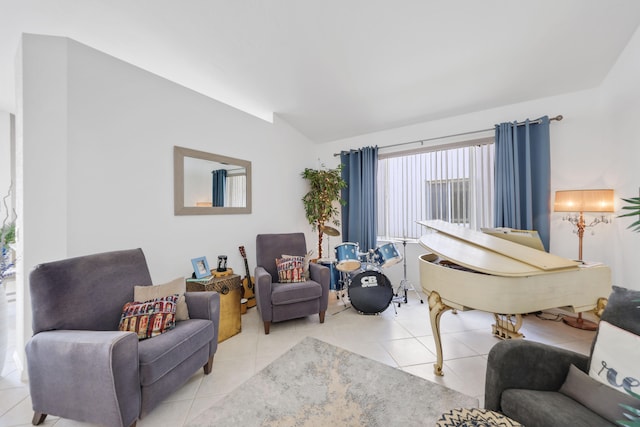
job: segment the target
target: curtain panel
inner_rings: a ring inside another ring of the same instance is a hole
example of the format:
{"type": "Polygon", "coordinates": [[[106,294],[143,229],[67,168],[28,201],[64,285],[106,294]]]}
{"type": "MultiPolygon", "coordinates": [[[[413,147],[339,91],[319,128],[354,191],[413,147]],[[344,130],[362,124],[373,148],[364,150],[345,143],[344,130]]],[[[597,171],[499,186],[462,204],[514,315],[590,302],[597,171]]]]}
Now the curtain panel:
{"type": "Polygon", "coordinates": [[[548,115],[532,121],[527,119],[521,126],[517,122],[496,124],[495,141],[495,226],[531,230],[537,230],[546,250],[549,251],[550,217],[550,140],[548,115]]]}
{"type": "Polygon", "coordinates": [[[342,166],[342,179],[347,183],[347,187],[342,190],[341,196],[347,203],[342,209],[342,231],[343,241],[347,242],[358,243],[361,252],[376,248],[377,244],[377,191],[376,187],[377,179],[378,147],[365,147],[358,150],[351,150],[340,154],[342,166]]]}
{"type": "Polygon", "coordinates": [[[227,170],[223,169],[212,171],[212,207],[223,207],[225,200],[225,192],[226,184],[227,170]]]}

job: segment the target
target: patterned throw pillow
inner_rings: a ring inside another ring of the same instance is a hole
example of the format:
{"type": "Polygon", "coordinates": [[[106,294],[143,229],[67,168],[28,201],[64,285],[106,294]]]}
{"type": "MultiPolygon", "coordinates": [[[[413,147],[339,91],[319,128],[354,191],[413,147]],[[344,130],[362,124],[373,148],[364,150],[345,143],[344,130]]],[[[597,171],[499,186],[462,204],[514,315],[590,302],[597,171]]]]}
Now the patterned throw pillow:
{"type": "Polygon", "coordinates": [[[179,294],[169,296],[155,299],[143,302],[129,302],[124,305],[119,326],[119,331],[128,331],[135,332],[140,340],[150,338],[161,334],[174,328],[175,326],[175,317],[179,294]]]}
{"type": "Polygon", "coordinates": [[[290,257],[277,258],[276,261],[277,269],[280,283],[296,283],[305,281],[304,272],[304,256],[288,256],[290,257]]]}
{"type": "Polygon", "coordinates": [[[310,276],[309,264],[313,251],[309,251],[303,257],[283,254],[281,258],[302,258],[303,260],[303,266],[304,278],[305,280],[309,280],[310,276]]]}
{"type": "Polygon", "coordinates": [[[589,376],[602,383],[622,392],[632,392],[640,395],[640,367],[637,362],[640,358],[640,336],[617,327],[602,319],[599,325],[596,339],[591,357],[590,364],[589,376]]]}
{"type": "Polygon", "coordinates": [[[442,415],[437,421],[436,427],[457,427],[488,426],[515,427],[523,427],[520,423],[511,419],[504,415],[490,410],[478,408],[456,408],[442,415]]]}
{"type": "Polygon", "coordinates": [[[605,310],[602,314],[592,351],[588,375],[606,385],[615,389],[637,397],[640,395],[640,366],[637,362],[640,358],[640,291],[628,289],[617,286],[612,286],[612,292],[609,297],[605,310]]]}
{"type": "Polygon", "coordinates": [[[134,286],[134,301],[145,301],[168,296],[175,294],[179,294],[179,298],[176,310],[176,321],[180,321],[189,319],[188,308],[184,294],[186,291],[186,283],[184,277],[179,277],[165,284],[150,286],[134,286]]]}

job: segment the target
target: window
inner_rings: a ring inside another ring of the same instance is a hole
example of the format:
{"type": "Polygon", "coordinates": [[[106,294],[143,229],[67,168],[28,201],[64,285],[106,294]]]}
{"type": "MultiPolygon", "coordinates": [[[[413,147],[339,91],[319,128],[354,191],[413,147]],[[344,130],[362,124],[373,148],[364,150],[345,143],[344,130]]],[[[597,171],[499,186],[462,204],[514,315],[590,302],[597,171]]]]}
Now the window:
{"type": "Polygon", "coordinates": [[[440,219],[475,229],[493,226],[494,146],[492,137],[470,142],[465,146],[448,147],[427,151],[381,155],[378,162],[378,234],[381,239],[398,238],[418,239],[424,232],[424,227],[416,223],[420,220],[440,219]]]}
{"type": "Polygon", "coordinates": [[[426,186],[426,194],[427,204],[426,219],[443,219],[449,222],[466,224],[468,223],[469,211],[468,199],[469,193],[469,178],[461,178],[455,179],[432,181],[427,181],[426,186]]]}

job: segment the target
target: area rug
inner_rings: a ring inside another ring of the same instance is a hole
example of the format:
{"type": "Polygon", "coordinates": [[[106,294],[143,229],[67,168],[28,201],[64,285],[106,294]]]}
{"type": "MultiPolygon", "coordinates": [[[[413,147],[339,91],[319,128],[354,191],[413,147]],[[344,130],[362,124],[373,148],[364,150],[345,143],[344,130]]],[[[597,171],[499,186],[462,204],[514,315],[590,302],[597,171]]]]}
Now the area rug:
{"type": "Polygon", "coordinates": [[[478,400],[445,387],[313,338],[307,337],[225,397],[187,424],[190,427],[217,426],[267,426],[271,427],[304,426],[434,426],[442,414],[454,408],[478,406],[478,400]]]}

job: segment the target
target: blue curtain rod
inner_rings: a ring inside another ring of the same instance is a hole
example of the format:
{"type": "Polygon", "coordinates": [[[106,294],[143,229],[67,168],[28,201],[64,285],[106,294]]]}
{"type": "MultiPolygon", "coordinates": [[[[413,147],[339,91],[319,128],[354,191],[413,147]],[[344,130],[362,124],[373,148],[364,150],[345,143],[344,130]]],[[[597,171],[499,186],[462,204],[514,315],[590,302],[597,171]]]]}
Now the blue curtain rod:
{"type": "MultiPolygon", "coordinates": [[[[494,128],[485,129],[472,131],[454,134],[418,140],[407,142],[392,144],[380,147],[378,148],[381,149],[390,148],[400,146],[418,143],[422,143],[442,139],[454,137],[462,136],[490,131],[496,129],[494,128]]],[[[560,121],[564,118],[562,115],[558,115],[549,119],[551,121],[560,121]]],[[[538,118],[537,120],[529,121],[529,123],[538,124],[542,121],[538,118]]],[[[525,122],[518,122],[516,126],[520,126],[525,124],[525,122]]],[[[340,156],[341,153],[334,153],[333,156],[335,157],[340,156]]]]}

